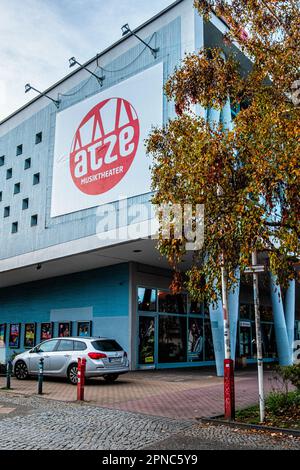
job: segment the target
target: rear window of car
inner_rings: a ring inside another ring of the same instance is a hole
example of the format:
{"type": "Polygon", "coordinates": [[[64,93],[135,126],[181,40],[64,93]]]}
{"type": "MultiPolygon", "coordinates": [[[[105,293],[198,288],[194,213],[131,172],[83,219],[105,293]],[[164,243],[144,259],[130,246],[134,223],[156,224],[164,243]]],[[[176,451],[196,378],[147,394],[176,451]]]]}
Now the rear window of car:
{"type": "Polygon", "coordinates": [[[93,341],[92,344],[95,349],[99,351],[107,352],[122,351],[123,348],[114,340],[96,340],[98,341],[93,341]]]}

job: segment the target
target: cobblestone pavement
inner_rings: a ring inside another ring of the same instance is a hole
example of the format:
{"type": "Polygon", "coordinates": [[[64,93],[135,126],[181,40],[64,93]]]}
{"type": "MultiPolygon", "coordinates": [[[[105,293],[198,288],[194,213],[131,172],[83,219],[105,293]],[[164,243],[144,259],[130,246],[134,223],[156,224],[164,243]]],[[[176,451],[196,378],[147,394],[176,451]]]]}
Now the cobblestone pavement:
{"type": "MultiPolygon", "coordinates": [[[[192,370],[178,370],[174,371],[146,371],[132,372],[120,377],[115,384],[106,384],[103,379],[89,380],[85,388],[85,398],[87,402],[103,407],[125,411],[178,419],[193,419],[197,417],[208,417],[223,414],[223,378],[216,377],[214,371],[192,370]]],[[[258,402],[257,373],[254,369],[253,371],[240,371],[236,373],[235,383],[236,393],[236,408],[243,408],[258,402]]],[[[62,380],[44,380],[44,397],[73,403],[76,399],[76,388],[62,380]]],[[[30,396],[37,394],[37,380],[18,381],[12,378],[12,387],[14,392],[30,396]]],[[[265,389],[267,393],[272,387],[271,372],[265,371],[265,389]]],[[[0,378],[0,388],[5,386],[5,377],[0,378]]]]}
{"type": "Polygon", "coordinates": [[[250,449],[254,448],[267,449],[300,449],[300,440],[286,436],[276,437],[266,434],[238,431],[224,427],[202,425],[192,421],[150,416],[98,407],[85,404],[66,403],[37,397],[19,396],[3,391],[0,394],[0,406],[13,410],[0,418],[0,450],[27,449],[79,449],[100,450],[161,449],[165,450],[180,449],[250,449]]]}

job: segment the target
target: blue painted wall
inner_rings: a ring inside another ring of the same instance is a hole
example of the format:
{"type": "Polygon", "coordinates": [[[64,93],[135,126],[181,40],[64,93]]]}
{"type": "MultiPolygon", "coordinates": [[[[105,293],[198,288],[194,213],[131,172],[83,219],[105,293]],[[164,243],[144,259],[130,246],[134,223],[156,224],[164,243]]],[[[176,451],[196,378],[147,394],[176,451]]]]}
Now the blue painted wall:
{"type": "MultiPolygon", "coordinates": [[[[2,289],[0,291],[0,323],[22,323],[20,350],[24,350],[24,323],[37,322],[37,339],[39,343],[40,333],[40,323],[52,321],[56,322],[54,326],[54,337],[58,331],[58,321],[68,321],[73,320],[72,329],[72,334],[77,335],[76,320],[92,320],[92,335],[114,337],[128,350],[129,346],[129,323],[128,316],[129,294],[129,264],[124,264],[74,274],[2,289]]],[[[8,343],[9,332],[7,327],[6,338],[8,343]]],[[[13,351],[8,349],[9,354],[13,351]]]]}

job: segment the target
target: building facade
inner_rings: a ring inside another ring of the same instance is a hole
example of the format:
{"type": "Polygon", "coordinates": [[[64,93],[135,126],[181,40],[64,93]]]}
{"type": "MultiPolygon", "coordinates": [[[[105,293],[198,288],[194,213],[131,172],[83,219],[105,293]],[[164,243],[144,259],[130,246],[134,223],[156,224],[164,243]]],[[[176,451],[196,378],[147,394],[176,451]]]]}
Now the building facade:
{"type": "MultiPolygon", "coordinates": [[[[51,336],[89,334],[116,338],[128,352],[132,369],[141,368],[216,365],[221,375],[223,349],[221,308],[194,304],[185,294],[174,296],[169,291],[171,275],[166,261],[159,256],[152,238],[154,213],[150,202],[151,190],[150,160],[145,154],[144,141],[153,125],[162,125],[175,115],[174,107],[163,94],[163,85],[185,54],[204,47],[219,46],[227,49],[222,40],[227,27],[216,15],[206,24],[194,9],[192,0],[179,0],[134,31],[145,43],[130,33],[84,65],[99,78],[80,67],[45,92],[55,103],[42,95],[37,97],[0,123],[0,338],[5,344],[6,358],[51,336]]],[[[293,284],[285,295],[286,308],[268,282],[262,282],[262,324],[265,359],[274,361],[280,356],[284,362],[290,354],[292,340],[300,338],[298,294],[293,284]]],[[[251,287],[242,280],[240,286],[230,297],[232,346],[237,358],[243,357],[255,362],[255,336],[253,303],[251,287]]],[[[214,111],[198,110],[208,118],[229,124],[233,116],[229,106],[216,116],[214,111]]],[[[250,62],[236,47],[232,46],[244,69],[250,68],[250,62]]]]}

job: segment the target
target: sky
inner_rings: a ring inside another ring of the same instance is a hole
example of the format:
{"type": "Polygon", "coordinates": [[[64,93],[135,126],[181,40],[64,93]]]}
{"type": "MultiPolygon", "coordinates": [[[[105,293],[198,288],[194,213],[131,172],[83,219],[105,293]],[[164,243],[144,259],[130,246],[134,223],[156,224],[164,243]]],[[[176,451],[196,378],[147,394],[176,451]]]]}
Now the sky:
{"type": "Polygon", "coordinates": [[[0,0],[0,120],[7,116],[34,97],[33,91],[25,95],[24,87],[27,82],[42,91],[70,72],[69,68],[68,59],[73,56],[82,63],[100,52],[121,37],[121,26],[128,22],[132,29],[136,27],[169,5],[174,0],[0,0]]]}

